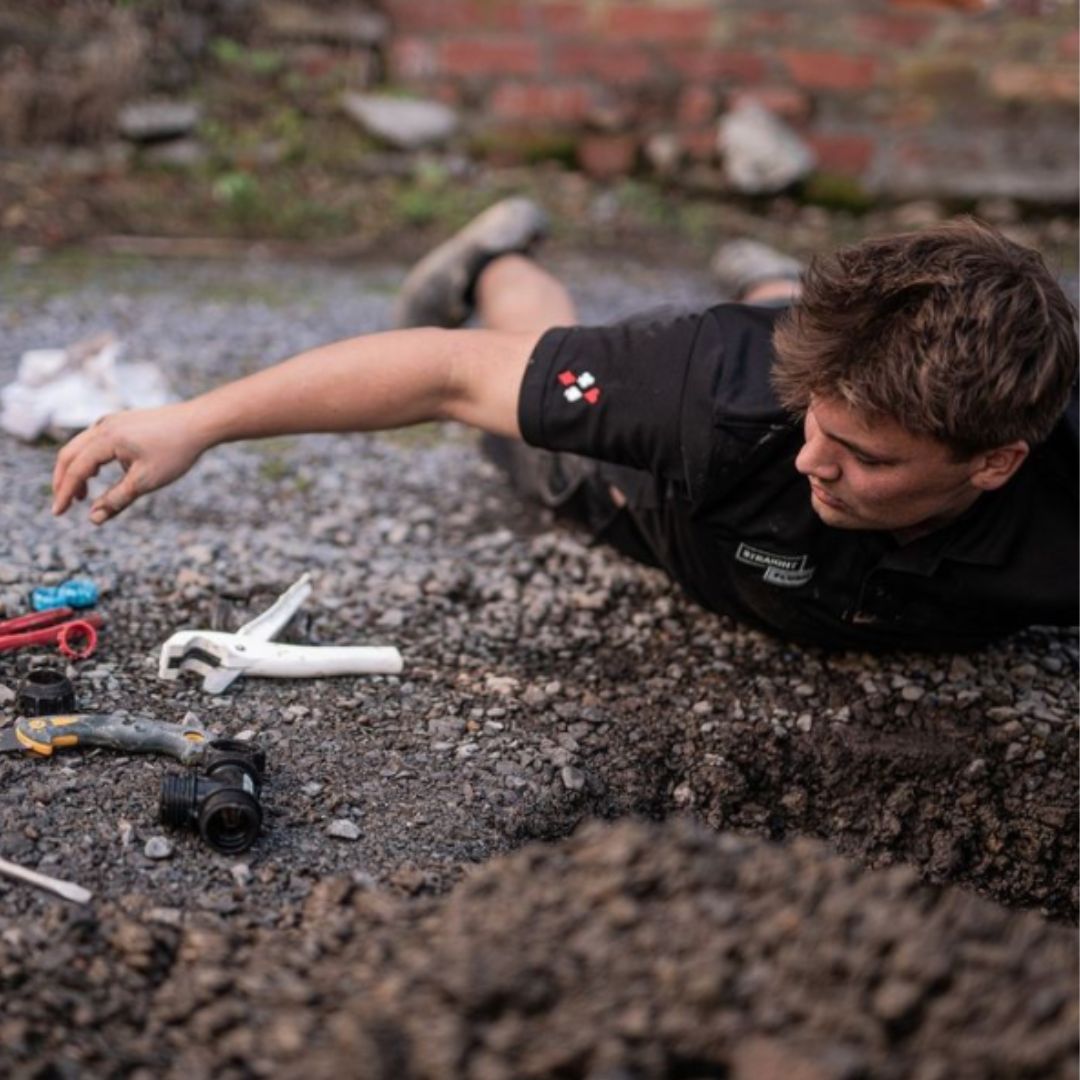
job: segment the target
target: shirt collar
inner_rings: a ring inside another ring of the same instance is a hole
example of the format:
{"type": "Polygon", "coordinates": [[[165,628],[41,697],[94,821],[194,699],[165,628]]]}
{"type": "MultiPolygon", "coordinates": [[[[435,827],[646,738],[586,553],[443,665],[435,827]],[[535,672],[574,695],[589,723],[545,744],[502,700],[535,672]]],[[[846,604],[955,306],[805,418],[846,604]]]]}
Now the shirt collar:
{"type": "Polygon", "coordinates": [[[1026,481],[1027,470],[1022,468],[1016,476],[1000,489],[980,495],[974,504],[953,522],[906,545],[898,546],[883,558],[881,566],[928,576],[935,573],[943,561],[947,560],[975,565],[1000,566],[1006,562],[1025,517],[1028,488],[1026,481]]]}

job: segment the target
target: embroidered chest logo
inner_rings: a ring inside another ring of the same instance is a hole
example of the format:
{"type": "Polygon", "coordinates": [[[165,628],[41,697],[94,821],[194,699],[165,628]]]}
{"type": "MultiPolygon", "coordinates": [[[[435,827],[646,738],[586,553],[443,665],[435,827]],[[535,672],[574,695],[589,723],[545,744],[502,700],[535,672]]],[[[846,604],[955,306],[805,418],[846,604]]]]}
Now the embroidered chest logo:
{"type": "Polygon", "coordinates": [[[762,578],[766,582],[777,586],[794,588],[807,584],[814,575],[815,567],[809,565],[808,555],[783,555],[757,548],[745,543],[740,543],[736,551],[735,557],[737,561],[763,570],[762,578]]]}
{"type": "Polygon", "coordinates": [[[596,404],[600,397],[600,388],[596,383],[595,377],[589,372],[583,372],[580,376],[569,370],[563,370],[557,377],[558,381],[564,388],[564,396],[567,401],[573,403],[583,400],[591,405],[596,404]]]}

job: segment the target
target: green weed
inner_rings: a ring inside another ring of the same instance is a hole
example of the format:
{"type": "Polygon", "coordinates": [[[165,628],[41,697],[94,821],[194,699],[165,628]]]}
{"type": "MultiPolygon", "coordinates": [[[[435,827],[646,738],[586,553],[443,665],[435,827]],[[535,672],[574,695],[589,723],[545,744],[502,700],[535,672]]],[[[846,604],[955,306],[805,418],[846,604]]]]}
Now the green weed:
{"type": "Polygon", "coordinates": [[[230,38],[219,37],[213,39],[210,44],[211,55],[223,66],[236,69],[258,77],[267,77],[275,75],[284,67],[285,60],[281,51],[250,48],[230,38]]]}

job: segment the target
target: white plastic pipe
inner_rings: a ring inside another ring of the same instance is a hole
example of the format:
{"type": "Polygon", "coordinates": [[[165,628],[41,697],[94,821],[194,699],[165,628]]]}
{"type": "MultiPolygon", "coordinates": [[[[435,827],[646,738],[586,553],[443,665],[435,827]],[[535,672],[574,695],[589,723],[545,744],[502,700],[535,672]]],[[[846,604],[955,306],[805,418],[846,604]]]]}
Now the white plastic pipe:
{"type": "Polygon", "coordinates": [[[92,898],[92,892],[76,884],[57,879],[0,858],[0,872],[56,894],[70,901],[81,904],[87,904],[92,898]]]}

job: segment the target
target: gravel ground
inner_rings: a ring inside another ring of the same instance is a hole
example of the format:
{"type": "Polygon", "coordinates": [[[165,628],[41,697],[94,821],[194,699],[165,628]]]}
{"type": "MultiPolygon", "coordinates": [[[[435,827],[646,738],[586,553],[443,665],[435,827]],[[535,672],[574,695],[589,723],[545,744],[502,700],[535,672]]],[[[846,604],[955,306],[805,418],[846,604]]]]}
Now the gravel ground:
{"type": "MultiPolygon", "coordinates": [[[[47,484],[55,450],[2,443],[6,546],[0,554],[0,596],[8,613],[23,612],[31,585],[89,573],[103,586],[107,628],[99,654],[73,671],[82,706],[179,720],[191,711],[220,733],[255,738],[268,754],[264,836],[242,859],[224,857],[155,823],[163,760],[75,750],[49,761],[0,758],[0,855],[89,887],[96,901],[82,910],[0,877],[0,1073],[31,1076],[339,1074],[345,1060],[358,1076],[804,1077],[1075,1076],[1076,932],[1063,924],[1077,917],[1077,632],[1035,629],[971,656],[829,654],[788,645],[693,608],[655,572],[632,565],[510,498],[468,433],[447,425],[388,435],[273,440],[215,450],[186,478],[102,530],[48,516],[47,484]],[[297,632],[314,643],[397,643],[406,659],[404,676],[242,684],[220,699],[155,679],[157,647],[175,628],[247,619],[306,570],[317,584],[297,632]],[[585,817],[653,819],[586,831],[565,839],[585,817]]],[[[385,326],[398,266],[356,270],[310,265],[89,263],[2,268],[0,379],[8,381],[21,352],[113,328],[136,357],[159,362],[184,396],[319,342],[385,326]]],[[[601,321],[659,303],[709,300],[708,281],[682,270],[561,260],[587,321],[601,321]]],[[[1,698],[47,652],[0,655],[1,698]]]]}

